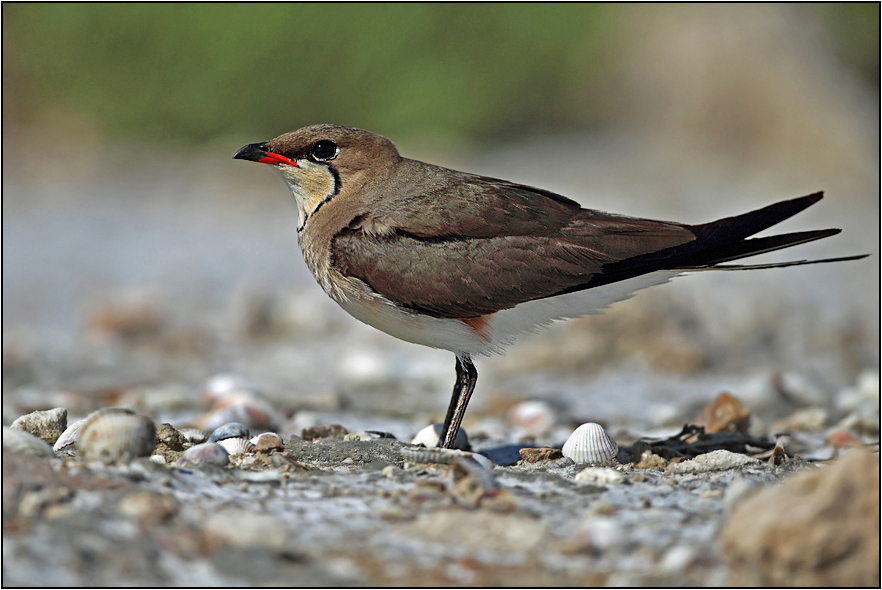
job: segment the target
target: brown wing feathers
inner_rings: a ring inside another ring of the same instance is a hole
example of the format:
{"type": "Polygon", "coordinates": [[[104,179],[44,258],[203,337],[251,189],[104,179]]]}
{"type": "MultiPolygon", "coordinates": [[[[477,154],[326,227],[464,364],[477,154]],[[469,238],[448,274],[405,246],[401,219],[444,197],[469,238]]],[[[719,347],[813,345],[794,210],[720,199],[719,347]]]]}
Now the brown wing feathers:
{"type": "Polygon", "coordinates": [[[744,239],[805,209],[822,198],[821,193],[779,203],[746,214],[696,226],[617,216],[584,209],[564,198],[552,199],[527,187],[492,180],[485,186],[465,183],[461,191],[441,197],[429,195],[399,199],[359,220],[337,235],[332,242],[333,261],[340,273],[361,279],[379,293],[408,308],[437,317],[474,318],[528,301],[585,289],[664,269],[703,267],[834,235],[839,230],[817,230],[749,240],[744,239]],[[386,228],[380,236],[365,229],[375,227],[386,228]]]}

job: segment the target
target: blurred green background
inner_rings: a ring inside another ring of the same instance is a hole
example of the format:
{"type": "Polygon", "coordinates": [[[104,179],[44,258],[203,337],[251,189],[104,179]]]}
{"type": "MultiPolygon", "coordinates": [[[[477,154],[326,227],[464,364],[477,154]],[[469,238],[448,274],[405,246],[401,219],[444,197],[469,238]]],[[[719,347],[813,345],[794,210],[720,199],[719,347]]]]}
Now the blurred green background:
{"type": "MultiPolygon", "coordinates": [[[[87,129],[100,137],[157,142],[217,144],[232,137],[268,138],[309,123],[334,122],[365,128],[394,138],[450,145],[463,141],[480,143],[561,130],[592,129],[632,116],[628,102],[621,100],[623,62],[634,58],[633,49],[660,27],[677,25],[656,9],[637,5],[549,4],[3,4],[3,109],[7,133],[23,127],[87,129]]],[[[827,46],[830,54],[863,85],[879,93],[879,4],[790,5],[790,18],[827,46]]],[[[685,10],[707,12],[711,7],[695,5],[685,10]]]]}

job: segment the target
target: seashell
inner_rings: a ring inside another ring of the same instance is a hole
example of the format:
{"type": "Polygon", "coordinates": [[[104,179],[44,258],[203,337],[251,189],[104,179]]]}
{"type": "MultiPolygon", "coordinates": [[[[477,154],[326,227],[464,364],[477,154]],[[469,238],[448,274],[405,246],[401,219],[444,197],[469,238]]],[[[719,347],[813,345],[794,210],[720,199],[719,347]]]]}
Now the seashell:
{"type": "MultiPolygon", "coordinates": [[[[421,444],[428,448],[436,448],[440,443],[440,437],[442,433],[443,423],[436,423],[426,427],[419,431],[411,442],[413,445],[421,444]]],[[[454,449],[469,451],[471,448],[465,429],[460,428],[454,441],[454,449]]]]}
{"type": "Polygon", "coordinates": [[[94,412],[87,416],[77,435],[77,448],[83,459],[112,462],[119,461],[126,461],[139,457],[151,455],[157,443],[155,423],[149,417],[126,408],[107,408],[94,412]]]}
{"type": "Polygon", "coordinates": [[[461,458],[469,458],[474,460],[485,469],[491,469],[495,466],[492,461],[486,457],[477,453],[472,453],[454,449],[410,447],[401,449],[402,456],[406,462],[420,464],[450,464],[461,458]]]}
{"type": "Polygon", "coordinates": [[[216,441],[216,443],[223,447],[227,451],[229,455],[238,455],[254,451],[255,445],[249,439],[241,437],[233,437],[216,441]]]}
{"type": "Polygon", "coordinates": [[[45,411],[37,411],[21,416],[11,423],[10,428],[25,431],[41,439],[49,444],[54,444],[59,437],[67,429],[67,410],[60,407],[45,411]]]}
{"type": "Polygon", "coordinates": [[[618,452],[618,446],[607,434],[599,424],[593,423],[587,423],[578,427],[571,435],[563,446],[562,453],[566,457],[578,464],[587,463],[599,463],[616,459],[618,452]]]}
{"type": "Polygon", "coordinates": [[[217,442],[229,438],[248,438],[250,435],[249,429],[243,424],[236,422],[229,422],[220,426],[214,430],[208,439],[208,442],[217,442]]]}
{"type": "Polygon", "coordinates": [[[79,431],[85,422],[84,418],[73,423],[65,429],[55,442],[53,449],[56,454],[60,455],[76,455],[77,453],[75,445],[79,431]]]}
{"type": "Polygon", "coordinates": [[[266,432],[252,438],[250,442],[254,445],[253,452],[265,452],[273,450],[284,450],[284,444],[282,438],[278,434],[271,432],[266,432]]]}
{"type": "Polygon", "coordinates": [[[194,428],[182,428],[177,430],[186,438],[188,442],[196,444],[202,443],[206,441],[208,437],[202,430],[194,428]]]}
{"type": "Polygon", "coordinates": [[[210,442],[195,445],[186,450],[173,465],[179,466],[206,466],[208,465],[222,467],[229,463],[229,455],[225,448],[218,444],[210,442]]]}
{"type": "Polygon", "coordinates": [[[3,427],[2,432],[2,447],[7,450],[42,458],[54,458],[54,454],[51,447],[44,441],[38,437],[24,430],[7,427],[3,427]]]}

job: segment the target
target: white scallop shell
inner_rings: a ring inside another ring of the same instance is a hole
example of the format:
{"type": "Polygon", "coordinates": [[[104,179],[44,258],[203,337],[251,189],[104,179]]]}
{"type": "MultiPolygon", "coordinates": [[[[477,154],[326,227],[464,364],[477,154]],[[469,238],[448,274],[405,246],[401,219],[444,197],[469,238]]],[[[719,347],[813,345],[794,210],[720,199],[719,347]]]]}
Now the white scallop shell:
{"type": "Polygon", "coordinates": [[[234,437],[216,441],[216,444],[221,446],[231,455],[237,455],[252,452],[256,445],[249,439],[241,437],[234,437]]]}
{"type": "Polygon", "coordinates": [[[94,412],[87,416],[77,435],[77,447],[80,454],[84,459],[112,462],[129,460],[151,454],[157,443],[155,423],[150,418],[131,410],[123,408],[107,408],[94,412]]]}
{"type": "Polygon", "coordinates": [[[54,454],[51,447],[44,441],[38,437],[24,430],[7,427],[2,427],[2,448],[15,452],[43,458],[54,458],[54,454]]]}
{"type": "Polygon", "coordinates": [[[578,464],[585,463],[599,463],[616,459],[618,452],[618,446],[607,434],[599,424],[593,423],[587,423],[578,427],[572,434],[563,446],[563,455],[578,464]]]}

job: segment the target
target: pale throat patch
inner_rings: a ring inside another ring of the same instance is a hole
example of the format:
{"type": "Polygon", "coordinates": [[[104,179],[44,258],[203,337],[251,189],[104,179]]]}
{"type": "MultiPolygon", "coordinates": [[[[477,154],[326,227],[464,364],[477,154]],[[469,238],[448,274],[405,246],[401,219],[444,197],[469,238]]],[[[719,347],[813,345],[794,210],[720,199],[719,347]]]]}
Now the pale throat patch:
{"type": "Polygon", "coordinates": [[[335,177],[326,166],[303,159],[297,161],[297,167],[284,165],[275,166],[295,198],[299,213],[298,232],[303,229],[308,219],[321,205],[335,194],[337,188],[335,177]]]}

